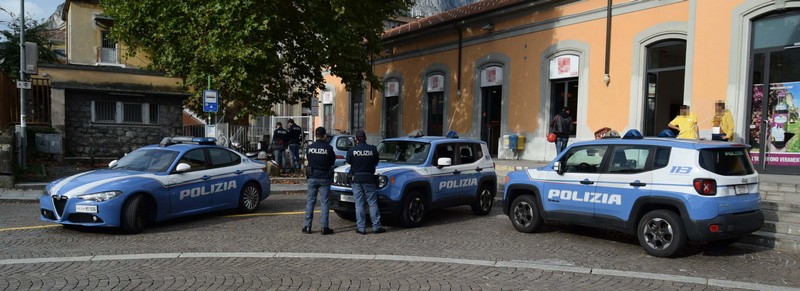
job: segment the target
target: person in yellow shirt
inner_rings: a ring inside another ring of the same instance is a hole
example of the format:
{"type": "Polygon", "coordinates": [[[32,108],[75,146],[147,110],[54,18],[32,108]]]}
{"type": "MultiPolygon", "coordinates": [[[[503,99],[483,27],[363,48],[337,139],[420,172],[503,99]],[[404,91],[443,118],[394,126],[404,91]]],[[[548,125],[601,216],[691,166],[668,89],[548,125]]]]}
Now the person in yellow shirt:
{"type": "Polygon", "coordinates": [[[732,114],[729,110],[725,108],[725,104],[722,100],[715,102],[715,115],[713,119],[713,127],[719,127],[719,134],[712,135],[714,140],[729,141],[733,141],[734,135],[734,126],[733,121],[732,114]]]}
{"type": "Polygon", "coordinates": [[[690,139],[697,139],[699,135],[697,123],[698,123],[697,117],[689,111],[689,105],[681,105],[679,115],[672,120],[668,125],[669,128],[679,131],[677,138],[690,139]]]}

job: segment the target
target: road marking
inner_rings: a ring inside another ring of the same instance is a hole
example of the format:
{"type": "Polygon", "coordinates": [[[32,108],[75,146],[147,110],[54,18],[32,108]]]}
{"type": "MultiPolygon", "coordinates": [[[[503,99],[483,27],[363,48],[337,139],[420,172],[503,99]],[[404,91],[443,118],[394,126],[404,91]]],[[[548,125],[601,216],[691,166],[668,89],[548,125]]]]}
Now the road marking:
{"type": "MultiPolygon", "coordinates": [[[[243,217],[264,216],[268,216],[289,215],[294,215],[305,214],[305,211],[295,211],[291,212],[273,212],[261,213],[239,214],[232,215],[222,216],[228,218],[243,217]]],[[[321,213],[320,209],[313,212],[316,213],[321,213]]]]}
{"type": "Polygon", "coordinates": [[[621,277],[695,284],[727,288],[737,288],[757,290],[798,290],[789,286],[779,286],[747,282],[698,277],[662,274],[597,268],[571,267],[559,265],[513,261],[475,260],[440,257],[407,256],[399,255],[374,255],[330,253],[301,253],[279,252],[220,252],[214,253],[204,252],[200,253],[190,252],[188,253],[157,253],[63,257],[12,259],[0,260],[0,265],[81,262],[112,261],[162,259],[193,258],[262,258],[267,259],[276,258],[319,259],[340,259],[378,261],[397,261],[471,265],[499,268],[508,268],[531,269],[554,272],[567,272],[593,275],[621,277]]]}
{"type": "MultiPolygon", "coordinates": [[[[241,214],[221,216],[227,218],[246,217],[261,216],[268,216],[291,215],[296,215],[305,214],[305,211],[294,211],[292,212],[275,212],[261,213],[241,214]]],[[[19,227],[5,228],[0,228],[0,231],[6,231],[25,230],[46,228],[59,227],[63,225],[58,224],[56,225],[32,226],[19,227]]],[[[318,210],[313,213],[322,213],[318,210]]]]}
{"type": "Polygon", "coordinates": [[[30,226],[22,227],[4,228],[0,228],[0,231],[7,231],[22,230],[37,229],[46,228],[59,227],[62,225],[45,225],[41,226],[30,226]]]}

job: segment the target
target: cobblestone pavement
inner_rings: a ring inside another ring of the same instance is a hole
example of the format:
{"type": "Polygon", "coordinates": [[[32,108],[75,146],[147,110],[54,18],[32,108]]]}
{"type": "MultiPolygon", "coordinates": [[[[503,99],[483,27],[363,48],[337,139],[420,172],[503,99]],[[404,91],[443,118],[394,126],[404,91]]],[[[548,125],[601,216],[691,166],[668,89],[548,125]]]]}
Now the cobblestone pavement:
{"type": "Polygon", "coordinates": [[[0,201],[0,289],[191,289],[300,289],[489,290],[551,289],[586,290],[691,290],[800,288],[800,255],[738,244],[720,250],[698,243],[690,245],[681,257],[672,259],[657,258],[646,255],[633,236],[575,226],[552,225],[544,233],[526,234],[516,232],[498,207],[488,216],[473,216],[468,206],[435,212],[421,228],[408,229],[388,224],[386,233],[362,236],[355,233],[355,223],[331,215],[331,226],[337,233],[327,236],[320,235],[317,213],[313,235],[302,234],[304,195],[274,195],[265,200],[258,212],[250,216],[224,212],[181,219],[158,224],[137,235],[126,235],[107,229],[70,229],[38,221],[38,203],[0,201]]]}

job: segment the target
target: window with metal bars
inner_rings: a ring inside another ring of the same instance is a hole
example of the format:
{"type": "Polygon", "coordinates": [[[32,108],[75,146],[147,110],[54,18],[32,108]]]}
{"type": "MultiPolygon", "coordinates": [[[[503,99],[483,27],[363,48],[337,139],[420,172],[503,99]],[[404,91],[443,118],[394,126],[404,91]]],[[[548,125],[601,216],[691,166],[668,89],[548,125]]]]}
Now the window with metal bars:
{"type": "Polygon", "coordinates": [[[94,117],[95,115],[94,122],[116,122],[116,102],[110,101],[94,101],[94,117]]]}
{"type": "Polygon", "coordinates": [[[127,123],[150,124],[158,124],[159,117],[158,110],[158,104],[121,102],[109,101],[93,101],[92,110],[92,121],[100,123],[127,123]]]}

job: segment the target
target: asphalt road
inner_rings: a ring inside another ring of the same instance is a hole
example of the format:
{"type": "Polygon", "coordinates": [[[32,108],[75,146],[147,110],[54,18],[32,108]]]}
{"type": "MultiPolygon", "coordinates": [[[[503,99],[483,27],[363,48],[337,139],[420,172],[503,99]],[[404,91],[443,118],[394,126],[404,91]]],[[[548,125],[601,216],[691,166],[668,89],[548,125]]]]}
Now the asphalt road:
{"type": "Polygon", "coordinates": [[[169,221],[152,226],[139,235],[125,235],[109,229],[70,229],[39,221],[37,202],[0,202],[0,290],[37,289],[112,289],[117,290],[140,289],[272,289],[460,290],[520,290],[524,289],[609,290],[644,290],[790,289],[800,288],[800,255],[740,244],[717,249],[700,243],[690,244],[681,257],[669,259],[647,256],[632,236],[575,226],[551,225],[543,233],[527,234],[516,232],[497,206],[489,216],[474,216],[467,206],[432,213],[427,223],[420,228],[408,229],[388,224],[386,233],[362,235],[355,234],[355,223],[331,215],[331,226],[337,233],[327,236],[320,235],[317,213],[313,234],[302,234],[304,200],[303,195],[273,195],[266,199],[257,213],[245,216],[224,212],[169,221]]]}

